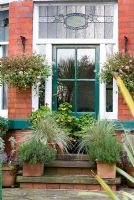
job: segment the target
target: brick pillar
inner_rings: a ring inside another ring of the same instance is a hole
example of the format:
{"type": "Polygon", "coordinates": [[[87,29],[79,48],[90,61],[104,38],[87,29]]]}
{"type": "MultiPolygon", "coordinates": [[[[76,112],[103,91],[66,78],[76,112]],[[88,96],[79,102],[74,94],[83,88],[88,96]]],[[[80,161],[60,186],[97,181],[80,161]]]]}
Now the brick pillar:
{"type": "MultiPolygon", "coordinates": [[[[134,119],[125,101],[121,93],[119,93],[119,98],[118,103],[119,101],[118,110],[118,119],[121,120],[134,120],[134,119]]],[[[134,94],[133,96],[133,101],[134,99],[134,94]]]]}
{"type": "MultiPolygon", "coordinates": [[[[25,54],[31,54],[32,52],[32,44],[33,24],[33,2],[31,1],[25,1],[21,2],[11,2],[9,5],[9,46],[8,55],[11,56],[18,55],[23,53],[23,47],[21,41],[20,36],[24,36],[26,39],[25,54]]],[[[8,89],[8,118],[13,119],[24,119],[28,118],[32,108],[31,88],[26,90],[19,91],[14,88],[10,87],[8,89]]]]}
{"type": "MultiPolygon", "coordinates": [[[[119,51],[124,51],[124,37],[125,35],[128,39],[128,47],[127,45],[128,51],[129,53],[134,54],[134,0],[118,0],[119,16],[119,51]]],[[[121,94],[119,94],[119,98],[118,115],[118,119],[121,120],[129,120],[134,119],[131,114],[128,107],[125,102],[121,94]]]]}

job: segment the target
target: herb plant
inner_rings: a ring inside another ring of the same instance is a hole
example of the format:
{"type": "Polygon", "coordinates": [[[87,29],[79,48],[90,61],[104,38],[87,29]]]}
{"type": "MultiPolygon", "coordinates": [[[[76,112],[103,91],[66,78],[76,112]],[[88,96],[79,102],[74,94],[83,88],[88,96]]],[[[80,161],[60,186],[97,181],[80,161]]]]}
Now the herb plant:
{"type": "Polygon", "coordinates": [[[34,85],[40,85],[41,81],[41,80],[46,78],[51,74],[50,71],[50,67],[46,64],[45,63],[45,58],[40,55],[32,54],[34,55],[21,55],[13,57],[5,57],[0,60],[0,77],[1,83],[8,83],[14,87],[21,89],[25,89],[34,85]]]}
{"type": "Polygon", "coordinates": [[[113,163],[119,161],[120,157],[121,146],[118,142],[116,138],[116,136],[113,123],[105,120],[101,120],[103,121],[98,121],[88,128],[85,134],[84,136],[83,134],[83,141],[80,146],[80,148],[83,148],[84,145],[86,145],[89,158],[90,159],[95,160],[97,159],[107,163],[113,163]]]}
{"type": "Polygon", "coordinates": [[[30,141],[21,145],[18,151],[18,158],[20,163],[26,162],[25,161],[30,163],[32,165],[38,163],[36,162],[41,162],[45,163],[53,160],[56,158],[56,150],[52,148],[47,145],[44,145],[41,141],[37,141],[33,139],[33,140],[30,141]]]}

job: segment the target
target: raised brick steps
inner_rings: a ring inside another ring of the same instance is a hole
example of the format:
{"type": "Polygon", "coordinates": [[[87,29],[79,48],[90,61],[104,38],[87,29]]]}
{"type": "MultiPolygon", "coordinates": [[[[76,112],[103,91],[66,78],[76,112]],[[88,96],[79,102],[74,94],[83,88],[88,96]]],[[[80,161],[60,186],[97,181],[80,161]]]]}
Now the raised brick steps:
{"type": "MultiPolygon", "coordinates": [[[[58,155],[56,160],[46,165],[45,164],[44,172],[44,176],[40,177],[24,177],[19,175],[17,178],[17,182],[20,183],[20,187],[23,188],[44,189],[73,189],[92,190],[102,190],[102,188],[98,183],[95,178],[92,177],[92,172],[93,170],[96,174],[96,166],[95,162],[89,161],[87,156],[85,155],[79,155],[73,154],[75,155],[69,154],[64,154],[62,155],[58,155]]],[[[115,178],[117,179],[105,179],[106,183],[113,189],[111,190],[116,190],[116,185],[118,185],[122,182],[120,178],[115,178]]]]}
{"type": "MultiPolygon", "coordinates": [[[[20,183],[20,187],[22,188],[45,189],[74,189],[91,190],[102,190],[102,188],[98,183],[95,178],[91,177],[87,175],[78,175],[56,176],[52,176],[44,175],[46,176],[38,177],[28,177],[18,176],[17,178],[17,182],[20,183]]],[[[120,178],[115,178],[117,179],[105,179],[105,182],[110,186],[112,190],[116,190],[116,185],[120,184],[121,181],[120,178]]]]}

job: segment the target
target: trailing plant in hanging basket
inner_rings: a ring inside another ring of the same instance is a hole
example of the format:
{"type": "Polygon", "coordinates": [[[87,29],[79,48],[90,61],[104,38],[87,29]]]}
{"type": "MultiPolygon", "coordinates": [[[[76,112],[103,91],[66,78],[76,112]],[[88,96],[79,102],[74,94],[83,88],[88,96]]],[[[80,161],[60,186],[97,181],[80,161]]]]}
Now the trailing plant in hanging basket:
{"type": "Polygon", "coordinates": [[[134,92],[134,56],[129,54],[121,53],[123,52],[118,52],[107,60],[103,67],[102,72],[100,74],[101,79],[105,82],[109,83],[112,82],[113,77],[118,76],[122,79],[124,83],[130,92],[134,92]]]}
{"type": "Polygon", "coordinates": [[[40,85],[43,79],[44,80],[51,74],[51,70],[47,63],[46,62],[45,57],[44,57],[40,55],[32,54],[34,55],[20,55],[13,57],[5,57],[0,60],[0,80],[1,84],[4,83],[9,83],[10,85],[19,89],[25,89],[30,87],[34,85],[40,85]]]}

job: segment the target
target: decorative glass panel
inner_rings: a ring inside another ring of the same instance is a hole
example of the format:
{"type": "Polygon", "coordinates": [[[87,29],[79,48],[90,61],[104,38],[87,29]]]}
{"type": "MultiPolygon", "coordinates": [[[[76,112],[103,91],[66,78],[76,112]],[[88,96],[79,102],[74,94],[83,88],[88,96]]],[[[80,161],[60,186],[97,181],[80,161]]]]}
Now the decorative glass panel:
{"type": "Polygon", "coordinates": [[[0,42],[7,41],[8,41],[8,19],[9,11],[0,11],[0,42]]]}
{"type": "Polygon", "coordinates": [[[39,38],[93,38],[112,38],[113,36],[113,16],[114,12],[113,5],[108,5],[101,4],[95,5],[89,4],[83,5],[58,5],[59,4],[52,6],[53,5],[40,6],[39,9],[39,38]]]}

